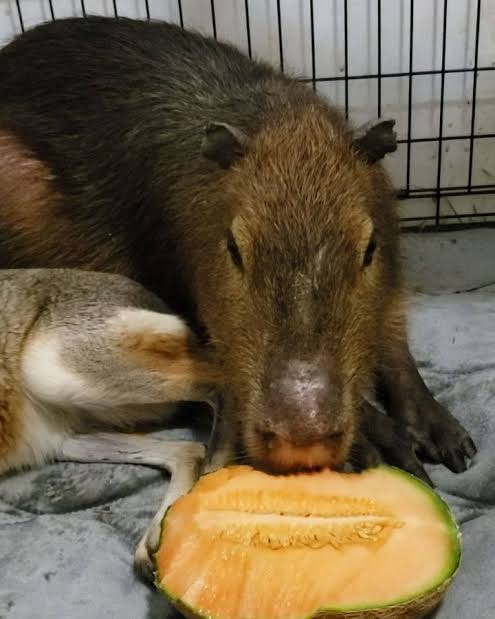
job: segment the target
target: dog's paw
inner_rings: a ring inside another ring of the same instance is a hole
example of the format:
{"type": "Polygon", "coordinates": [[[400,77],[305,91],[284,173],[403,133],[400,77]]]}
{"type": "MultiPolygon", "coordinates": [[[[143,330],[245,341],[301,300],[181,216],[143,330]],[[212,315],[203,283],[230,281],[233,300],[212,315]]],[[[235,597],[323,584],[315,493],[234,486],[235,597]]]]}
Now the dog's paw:
{"type": "Polygon", "coordinates": [[[153,584],[155,577],[155,565],[153,559],[153,554],[148,547],[147,542],[147,537],[146,535],[140,540],[134,556],[134,568],[136,572],[141,579],[149,584],[153,584]]]}
{"type": "Polygon", "coordinates": [[[142,579],[148,582],[153,582],[155,573],[154,555],[159,548],[162,521],[167,510],[177,499],[189,492],[198,478],[201,466],[205,457],[206,449],[202,443],[188,441],[166,442],[167,455],[173,469],[170,482],[163,500],[158,511],[151,522],[146,532],[141,539],[135,552],[134,563],[135,570],[142,579]]]}
{"type": "Polygon", "coordinates": [[[137,547],[134,558],[134,567],[136,571],[142,579],[149,583],[153,583],[155,578],[155,567],[154,556],[159,547],[161,531],[161,515],[156,515],[146,532],[141,539],[137,547]]]}

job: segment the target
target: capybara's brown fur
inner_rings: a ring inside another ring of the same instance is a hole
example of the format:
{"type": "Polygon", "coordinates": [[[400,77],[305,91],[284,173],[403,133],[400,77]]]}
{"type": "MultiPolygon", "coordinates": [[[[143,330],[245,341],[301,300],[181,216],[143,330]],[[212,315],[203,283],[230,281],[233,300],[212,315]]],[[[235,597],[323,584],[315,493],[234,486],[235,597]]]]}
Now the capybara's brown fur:
{"type": "MultiPolygon", "coordinates": [[[[396,404],[396,416],[412,421],[419,401],[433,402],[409,358],[402,309],[397,217],[393,190],[378,160],[395,146],[390,122],[357,136],[331,106],[302,84],[249,59],[231,47],[166,24],[99,19],[58,21],[26,33],[0,52],[0,266],[59,266],[100,269],[124,273],[143,283],[189,320],[213,349],[229,384],[222,418],[252,459],[275,470],[343,464],[355,442],[363,399],[378,375],[386,391],[404,368],[404,402],[396,404]]],[[[443,422],[455,429],[452,450],[466,438],[446,411],[443,422]]]]}

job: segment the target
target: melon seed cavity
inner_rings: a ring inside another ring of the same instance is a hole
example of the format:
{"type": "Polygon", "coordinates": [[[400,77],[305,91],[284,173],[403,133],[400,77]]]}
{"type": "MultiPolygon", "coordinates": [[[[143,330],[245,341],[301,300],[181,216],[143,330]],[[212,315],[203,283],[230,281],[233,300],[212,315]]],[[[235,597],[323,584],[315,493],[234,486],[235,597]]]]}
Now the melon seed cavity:
{"type": "Polygon", "coordinates": [[[376,543],[385,539],[393,530],[405,526],[386,507],[371,499],[358,497],[314,495],[296,492],[244,490],[234,492],[212,493],[202,497],[197,523],[212,536],[248,546],[266,547],[271,549],[308,547],[316,549],[329,545],[337,549],[349,544],[376,543]]]}

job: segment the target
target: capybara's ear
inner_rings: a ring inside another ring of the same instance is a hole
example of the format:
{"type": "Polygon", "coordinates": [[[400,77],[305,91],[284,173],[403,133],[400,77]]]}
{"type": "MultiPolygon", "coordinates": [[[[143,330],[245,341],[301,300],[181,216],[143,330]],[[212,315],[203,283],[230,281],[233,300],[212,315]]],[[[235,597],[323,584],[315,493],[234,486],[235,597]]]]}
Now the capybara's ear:
{"type": "Polygon", "coordinates": [[[367,163],[372,164],[381,159],[387,154],[397,150],[397,133],[393,130],[396,120],[390,119],[369,122],[355,130],[353,140],[353,147],[358,153],[367,163]]]}
{"type": "Polygon", "coordinates": [[[220,122],[210,122],[206,127],[205,134],[201,149],[203,156],[215,162],[224,169],[228,169],[235,161],[243,157],[247,147],[249,139],[241,130],[226,123],[220,122]]]}

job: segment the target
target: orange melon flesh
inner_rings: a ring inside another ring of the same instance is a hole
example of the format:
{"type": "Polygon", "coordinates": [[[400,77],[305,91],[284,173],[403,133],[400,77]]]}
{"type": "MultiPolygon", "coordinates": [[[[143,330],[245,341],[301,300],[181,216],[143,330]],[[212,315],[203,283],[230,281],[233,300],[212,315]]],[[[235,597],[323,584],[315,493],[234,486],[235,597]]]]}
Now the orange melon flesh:
{"type": "Polygon", "coordinates": [[[157,585],[187,617],[206,617],[212,619],[297,619],[310,617],[399,618],[417,618],[425,616],[440,600],[458,567],[460,559],[460,535],[448,507],[430,488],[412,476],[391,467],[381,467],[359,474],[343,474],[329,471],[285,476],[272,476],[245,466],[234,466],[204,476],[187,496],[182,497],[170,508],[163,521],[161,542],[155,557],[157,585]]]}

